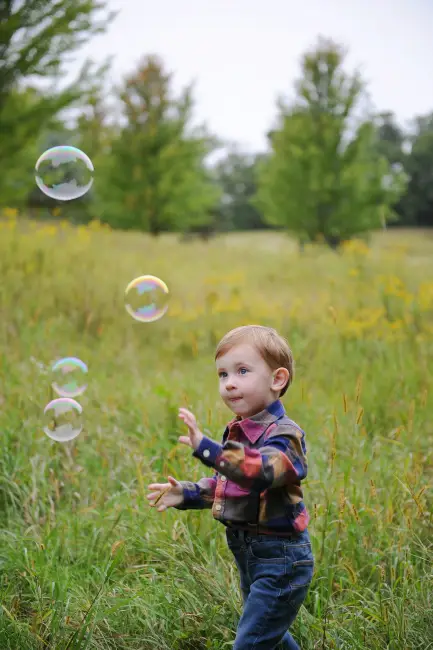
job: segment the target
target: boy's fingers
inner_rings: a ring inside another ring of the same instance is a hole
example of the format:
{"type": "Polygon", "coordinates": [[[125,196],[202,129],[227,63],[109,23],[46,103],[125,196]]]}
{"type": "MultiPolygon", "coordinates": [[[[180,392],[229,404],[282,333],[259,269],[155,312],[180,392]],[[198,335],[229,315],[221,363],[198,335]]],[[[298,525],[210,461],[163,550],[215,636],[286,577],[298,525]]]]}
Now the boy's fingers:
{"type": "Polygon", "coordinates": [[[154,505],[156,505],[165,494],[170,490],[171,486],[162,491],[156,499],[154,505]]]}

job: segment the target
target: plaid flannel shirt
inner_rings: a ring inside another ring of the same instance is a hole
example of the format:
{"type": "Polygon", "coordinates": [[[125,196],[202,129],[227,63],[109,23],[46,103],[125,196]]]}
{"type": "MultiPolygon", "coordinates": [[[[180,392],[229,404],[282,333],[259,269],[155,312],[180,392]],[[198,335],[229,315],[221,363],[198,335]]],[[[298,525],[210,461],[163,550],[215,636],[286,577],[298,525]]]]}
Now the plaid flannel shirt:
{"type": "Polygon", "coordinates": [[[284,407],[280,400],[276,400],[264,410],[252,417],[243,419],[237,417],[228,424],[223,435],[222,445],[205,436],[192,456],[199,459],[203,464],[216,470],[213,476],[201,478],[198,482],[182,481],[184,502],[175,508],[179,510],[212,508],[213,517],[227,527],[249,531],[254,534],[265,534],[289,537],[306,529],[310,518],[303,501],[301,482],[307,475],[307,455],[304,431],[286,415],[284,407]]]}

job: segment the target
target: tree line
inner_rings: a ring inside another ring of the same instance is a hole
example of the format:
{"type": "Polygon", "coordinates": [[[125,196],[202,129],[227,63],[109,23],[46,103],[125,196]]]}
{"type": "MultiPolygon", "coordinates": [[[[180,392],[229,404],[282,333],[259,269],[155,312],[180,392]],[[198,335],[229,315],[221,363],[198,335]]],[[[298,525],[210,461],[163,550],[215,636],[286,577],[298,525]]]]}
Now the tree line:
{"type": "Polygon", "coordinates": [[[433,114],[415,117],[410,127],[403,130],[392,112],[377,113],[368,105],[365,82],[357,71],[349,72],[345,69],[346,50],[342,45],[322,36],[302,57],[290,102],[282,97],[277,101],[275,123],[267,134],[267,152],[251,155],[210,133],[205,125],[192,128],[193,85],[185,87],[176,97],[172,88],[172,74],[158,55],[148,55],[115,87],[107,88],[110,66],[108,61],[97,69],[91,61],[85,61],[76,81],[59,91],[65,59],[95,34],[105,30],[116,15],[107,11],[106,0],[3,0],[0,9],[0,206],[14,207],[36,218],[52,213],[77,223],[98,219],[114,228],[148,232],[154,235],[169,231],[190,235],[197,232],[205,238],[215,232],[272,228],[286,231],[302,242],[322,240],[336,249],[342,241],[388,226],[433,227],[433,114]],[[68,203],[48,198],[34,184],[34,164],[42,152],[55,145],[73,145],[85,151],[95,166],[94,185],[84,197],[68,203]],[[216,164],[209,164],[209,156],[220,149],[224,154],[216,164]],[[42,90],[34,79],[50,80],[50,88],[42,90]]]}

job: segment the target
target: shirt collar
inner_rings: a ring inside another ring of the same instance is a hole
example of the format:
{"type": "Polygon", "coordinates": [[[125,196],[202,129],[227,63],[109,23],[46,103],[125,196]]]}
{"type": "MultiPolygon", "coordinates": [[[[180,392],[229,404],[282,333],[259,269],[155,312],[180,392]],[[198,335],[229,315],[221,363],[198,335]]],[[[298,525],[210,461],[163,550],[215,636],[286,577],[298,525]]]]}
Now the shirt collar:
{"type": "Polygon", "coordinates": [[[248,418],[243,419],[239,416],[230,421],[226,429],[226,434],[236,423],[251,442],[251,443],[255,443],[269,426],[286,413],[282,402],[278,399],[272,403],[266,408],[260,412],[248,418]]]}

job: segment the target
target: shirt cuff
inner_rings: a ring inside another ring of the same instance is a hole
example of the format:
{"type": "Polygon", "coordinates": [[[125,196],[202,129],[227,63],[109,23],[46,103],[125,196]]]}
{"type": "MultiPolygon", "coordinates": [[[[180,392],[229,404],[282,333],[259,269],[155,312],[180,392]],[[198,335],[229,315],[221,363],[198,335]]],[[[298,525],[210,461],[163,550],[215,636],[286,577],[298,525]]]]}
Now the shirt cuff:
{"type": "Polygon", "coordinates": [[[205,436],[204,435],[198,448],[193,452],[192,456],[202,461],[204,465],[209,466],[207,467],[215,468],[216,461],[218,457],[222,454],[223,448],[220,444],[216,442],[205,436]]]}

